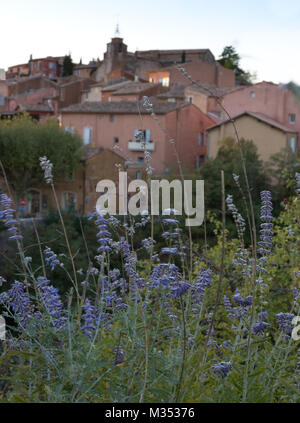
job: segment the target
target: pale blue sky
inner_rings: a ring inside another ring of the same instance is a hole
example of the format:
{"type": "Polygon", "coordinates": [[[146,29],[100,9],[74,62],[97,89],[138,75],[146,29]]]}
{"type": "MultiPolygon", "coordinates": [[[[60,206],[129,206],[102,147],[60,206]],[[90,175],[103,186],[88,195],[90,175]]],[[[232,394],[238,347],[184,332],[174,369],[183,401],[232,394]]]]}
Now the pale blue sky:
{"type": "Polygon", "coordinates": [[[1,0],[0,5],[1,23],[0,68],[6,68],[11,65],[27,62],[31,53],[35,57],[63,55],[70,51],[74,61],[79,61],[81,56],[84,63],[99,56],[101,60],[107,44],[113,35],[116,22],[119,22],[121,34],[130,51],[151,49],[200,48],[209,48],[217,58],[225,45],[233,44],[242,57],[242,65],[245,69],[257,72],[258,80],[268,80],[276,82],[287,82],[291,79],[300,84],[300,0],[254,0],[246,2],[235,0],[219,1],[185,0],[151,0],[145,1],[125,0],[13,0],[7,1],[1,0]]]}

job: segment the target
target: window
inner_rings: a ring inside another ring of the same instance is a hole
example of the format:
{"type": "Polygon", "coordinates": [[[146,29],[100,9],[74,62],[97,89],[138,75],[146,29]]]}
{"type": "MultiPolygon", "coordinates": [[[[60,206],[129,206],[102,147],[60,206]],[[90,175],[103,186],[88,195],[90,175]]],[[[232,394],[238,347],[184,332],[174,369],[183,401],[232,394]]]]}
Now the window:
{"type": "Polygon", "coordinates": [[[290,113],[292,114],[289,114],[289,122],[290,124],[294,124],[296,121],[296,115],[294,113],[290,113]]]}
{"type": "Polygon", "coordinates": [[[76,74],[79,75],[80,75],[80,70],[76,70],[76,74]]]}
{"type": "Polygon", "coordinates": [[[205,160],[205,156],[203,155],[197,155],[196,158],[196,169],[199,169],[201,165],[204,161],[205,160]]]}
{"type": "Polygon", "coordinates": [[[144,157],[140,156],[139,158],[138,156],[138,162],[144,162],[144,157]]]}
{"type": "Polygon", "coordinates": [[[84,144],[87,145],[91,143],[91,135],[92,131],[90,127],[85,127],[84,130],[83,141],[84,139],[84,144]]]}
{"type": "Polygon", "coordinates": [[[296,149],[296,140],[294,136],[292,136],[289,141],[291,150],[295,153],[296,149]]]}
{"type": "Polygon", "coordinates": [[[65,131],[73,135],[74,131],[74,128],[72,127],[67,127],[66,126],[65,131]]]}
{"type": "Polygon", "coordinates": [[[162,85],[166,87],[169,87],[169,77],[163,77],[162,80],[162,85]]]}
{"type": "Polygon", "coordinates": [[[53,62],[49,63],[49,69],[55,69],[56,67],[55,63],[51,63],[53,62]]]}
{"type": "Polygon", "coordinates": [[[63,192],[62,195],[62,209],[67,211],[74,210],[76,202],[76,193],[72,192],[63,192]]]}
{"type": "Polygon", "coordinates": [[[204,134],[203,134],[199,132],[198,135],[198,137],[197,142],[198,146],[203,146],[204,144],[204,134]]]}
{"type": "Polygon", "coordinates": [[[114,143],[115,145],[119,143],[119,138],[118,137],[114,137],[114,143]]]}
{"type": "Polygon", "coordinates": [[[38,70],[41,70],[41,63],[42,62],[38,61],[37,66],[38,70]]]}
{"type": "Polygon", "coordinates": [[[136,179],[141,179],[141,172],[142,171],[138,170],[136,172],[136,179]]]}
{"type": "Polygon", "coordinates": [[[134,132],[134,141],[137,142],[150,142],[151,135],[151,131],[148,129],[145,130],[141,129],[135,129],[134,132]]]}
{"type": "Polygon", "coordinates": [[[1,93],[0,94],[0,105],[4,104],[3,103],[3,97],[1,93]]]}
{"type": "Polygon", "coordinates": [[[253,91],[250,92],[250,97],[253,98],[257,97],[256,96],[256,93],[253,91]]]}
{"type": "Polygon", "coordinates": [[[54,74],[52,73],[50,73],[49,76],[49,78],[53,79],[54,78],[54,74]]]}
{"type": "Polygon", "coordinates": [[[188,96],[188,103],[193,103],[193,96],[188,96]]]}
{"type": "Polygon", "coordinates": [[[175,98],[174,97],[170,97],[170,99],[169,97],[167,101],[170,102],[176,102],[175,98]]]}
{"type": "Polygon", "coordinates": [[[109,122],[114,122],[115,119],[114,115],[110,115],[109,119],[111,121],[109,122]]]}

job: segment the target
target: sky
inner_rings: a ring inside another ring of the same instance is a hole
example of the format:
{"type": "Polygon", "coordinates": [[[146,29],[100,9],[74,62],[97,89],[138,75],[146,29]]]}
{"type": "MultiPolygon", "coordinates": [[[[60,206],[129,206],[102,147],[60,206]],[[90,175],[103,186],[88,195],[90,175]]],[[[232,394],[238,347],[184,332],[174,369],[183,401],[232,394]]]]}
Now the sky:
{"type": "Polygon", "coordinates": [[[130,51],[156,49],[186,49],[209,48],[217,59],[226,45],[233,45],[241,57],[241,68],[257,74],[257,81],[265,80],[277,83],[293,81],[300,84],[300,0],[250,0],[246,2],[241,0],[213,1],[191,0],[152,0],[148,1],[140,0],[50,0],[0,0],[1,31],[0,40],[0,68],[28,62],[30,54],[35,58],[49,56],[62,56],[70,52],[75,63],[81,60],[85,63],[96,57],[103,59],[103,54],[106,50],[106,45],[114,35],[116,24],[119,23],[120,33],[130,51]]]}

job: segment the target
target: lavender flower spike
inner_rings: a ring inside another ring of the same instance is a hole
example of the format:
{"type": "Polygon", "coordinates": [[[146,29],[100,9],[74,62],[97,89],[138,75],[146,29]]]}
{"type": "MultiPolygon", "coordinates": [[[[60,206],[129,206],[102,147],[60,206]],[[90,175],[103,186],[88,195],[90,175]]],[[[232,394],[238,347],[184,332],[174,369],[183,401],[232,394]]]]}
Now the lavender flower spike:
{"type": "Polygon", "coordinates": [[[40,165],[44,172],[44,177],[46,181],[46,183],[53,183],[53,177],[52,172],[53,164],[48,160],[46,156],[42,157],[40,157],[40,165]]]}
{"type": "Polygon", "coordinates": [[[262,207],[261,208],[261,221],[260,240],[259,244],[260,248],[258,250],[259,253],[264,256],[270,254],[270,250],[272,246],[272,236],[273,234],[272,229],[273,225],[271,223],[273,219],[272,214],[272,204],[271,199],[272,201],[271,193],[268,191],[262,191],[261,194],[262,207]]]}
{"type": "Polygon", "coordinates": [[[212,366],[212,369],[215,374],[221,374],[219,375],[223,378],[225,378],[232,369],[232,365],[231,361],[227,362],[223,362],[225,361],[221,362],[212,366]]]}
{"type": "Polygon", "coordinates": [[[50,266],[52,271],[53,270],[57,265],[61,266],[62,265],[58,259],[57,260],[57,255],[48,247],[46,247],[44,251],[44,253],[46,256],[45,260],[50,266]]]}
{"type": "Polygon", "coordinates": [[[17,221],[14,216],[14,215],[16,211],[15,210],[11,208],[12,202],[12,200],[5,194],[1,194],[0,197],[0,209],[2,209],[0,212],[0,219],[2,219],[3,220],[5,225],[8,229],[6,230],[10,233],[9,239],[12,240],[20,240],[23,238],[22,235],[18,234],[17,221]]]}

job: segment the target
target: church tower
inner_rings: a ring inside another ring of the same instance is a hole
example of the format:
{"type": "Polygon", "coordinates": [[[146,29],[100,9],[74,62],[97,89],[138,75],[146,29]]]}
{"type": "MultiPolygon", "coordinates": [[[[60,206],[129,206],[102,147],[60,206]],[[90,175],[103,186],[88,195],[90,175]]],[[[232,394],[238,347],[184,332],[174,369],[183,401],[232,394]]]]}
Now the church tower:
{"type": "Polygon", "coordinates": [[[120,75],[122,74],[126,66],[127,56],[127,45],[123,43],[123,38],[120,37],[119,25],[117,24],[114,36],[111,40],[111,42],[107,44],[107,50],[104,54],[104,61],[106,70],[106,74],[110,74],[111,72],[115,73],[119,73],[120,70],[120,75]]]}

